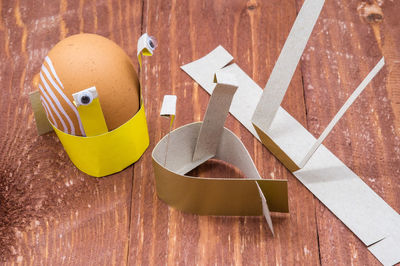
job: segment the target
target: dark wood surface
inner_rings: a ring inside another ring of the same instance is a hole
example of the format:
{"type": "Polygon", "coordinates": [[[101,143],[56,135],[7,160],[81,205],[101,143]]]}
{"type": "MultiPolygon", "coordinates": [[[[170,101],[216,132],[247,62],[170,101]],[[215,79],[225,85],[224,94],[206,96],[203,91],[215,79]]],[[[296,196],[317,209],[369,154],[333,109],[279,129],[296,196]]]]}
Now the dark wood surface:
{"type": "MultiPolygon", "coordinates": [[[[157,198],[151,162],[151,151],[159,139],[167,133],[169,121],[158,116],[163,95],[175,93],[178,97],[176,127],[202,119],[210,96],[178,67],[206,54],[220,44],[232,54],[239,66],[263,88],[301,5],[302,0],[166,1],[49,1],[1,1],[0,28],[0,264],[56,265],[64,264],[83,265],[161,265],[168,264],[191,265],[229,264],[248,265],[318,265],[374,265],[379,263],[360,241],[274,158],[238,121],[229,115],[226,125],[240,137],[249,151],[262,177],[289,179],[290,215],[273,215],[275,238],[271,235],[261,217],[213,217],[185,214],[171,208],[157,198]],[[159,45],[153,57],[145,58],[141,76],[150,137],[150,147],[138,162],[119,173],[100,179],[90,177],[78,171],[69,160],[55,134],[38,137],[27,95],[35,89],[36,75],[46,54],[59,40],[80,32],[98,33],[113,40],[126,50],[138,69],[136,57],[136,40],[145,31],[158,39],[159,45]]],[[[372,82],[323,143],[399,213],[400,207],[400,29],[398,17],[400,7],[396,1],[353,1],[327,0],[284,101],[283,106],[317,137],[346,99],[383,54],[388,65],[372,82]]],[[[200,176],[243,176],[234,167],[211,160],[192,172],[200,176]]]]}

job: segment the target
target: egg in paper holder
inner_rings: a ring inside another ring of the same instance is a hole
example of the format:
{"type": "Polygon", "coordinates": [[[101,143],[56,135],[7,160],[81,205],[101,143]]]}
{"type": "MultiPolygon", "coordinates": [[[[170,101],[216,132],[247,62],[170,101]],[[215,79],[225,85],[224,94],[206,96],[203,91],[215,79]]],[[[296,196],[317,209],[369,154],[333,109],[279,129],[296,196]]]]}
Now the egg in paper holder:
{"type": "Polygon", "coordinates": [[[142,103],[139,111],[127,122],[116,129],[100,135],[90,137],[74,136],[63,132],[53,126],[54,130],[64,147],[71,160],[78,169],[92,176],[99,177],[115,173],[120,171],[138,160],[147,148],[149,144],[149,139],[144,108],[142,103]]]}
{"type": "MultiPolygon", "coordinates": [[[[149,141],[146,118],[143,103],[140,96],[140,85],[131,60],[119,46],[104,37],[92,34],[77,34],[62,41],[51,50],[43,65],[40,73],[39,92],[34,92],[29,95],[31,101],[39,134],[43,134],[51,130],[55,131],[71,160],[78,169],[92,176],[99,177],[115,173],[122,170],[139,159],[149,145],[149,141]],[[74,49],[83,53],[74,57],[70,57],[74,49]],[[78,76],[79,71],[88,75],[78,76]],[[75,71],[69,71],[68,65],[75,71]],[[124,111],[122,118],[119,114],[124,111]],[[120,70],[117,74],[114,70],[120,70]],[[108,69],[110,73],[104,71],[108,69]]],[[[155,47],[149,45],[150,37],[146,33],[138,40],[138,54],[145,49],[147,55],[151,55],[155,47]]]]}

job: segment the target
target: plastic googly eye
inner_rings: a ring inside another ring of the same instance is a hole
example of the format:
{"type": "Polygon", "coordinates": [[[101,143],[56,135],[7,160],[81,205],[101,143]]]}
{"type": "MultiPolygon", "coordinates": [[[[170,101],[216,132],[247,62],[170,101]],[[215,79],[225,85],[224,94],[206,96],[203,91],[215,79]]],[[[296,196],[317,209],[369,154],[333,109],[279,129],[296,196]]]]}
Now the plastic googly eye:
{"type": "Polygon", "coordinates": [[[80,95],[79,100],[81,105],[87,105],[91,103],[93,99],[92,100],[92,96],[88,93],[82,93],[84,94],[80,95]]]}
{"type": "Polygon", "coordinates": [[[158,46],[157,39],[155,37],[151,36],[149,36],[147,42],[148,40],[148,43],[149,47],[153,50],[158,46]]]}

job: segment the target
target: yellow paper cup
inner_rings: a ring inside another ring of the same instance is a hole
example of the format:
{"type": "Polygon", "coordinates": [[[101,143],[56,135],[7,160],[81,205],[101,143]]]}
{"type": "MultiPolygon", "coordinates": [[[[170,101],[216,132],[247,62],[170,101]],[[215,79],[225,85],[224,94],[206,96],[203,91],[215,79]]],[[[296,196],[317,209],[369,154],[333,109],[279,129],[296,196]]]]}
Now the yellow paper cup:
{"type": "Polygon", "coordinates": [[[112,174],[121,171],[138,160],[149,145],[149,138],[147,124],[143,102],[138,112],[128,121],[119,127],[109,132],[100,135],[88,137],[76,136],[65,133],[59,130],[53,125],[53,128],[56,133],[69,157],[73,163],[78,169],[87,174],[96,177],[100,177],[112,174]]]}

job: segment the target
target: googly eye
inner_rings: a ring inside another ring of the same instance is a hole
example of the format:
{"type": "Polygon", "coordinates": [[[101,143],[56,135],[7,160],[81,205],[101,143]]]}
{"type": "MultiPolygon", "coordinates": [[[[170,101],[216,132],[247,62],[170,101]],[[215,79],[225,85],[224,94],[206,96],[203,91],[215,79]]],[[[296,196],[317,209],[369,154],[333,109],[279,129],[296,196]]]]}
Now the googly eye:
{"type": "Polygon", "coordinates": [[[87,93],[82,93],[79,97],[80,104],[83,105],[87,105],[91,103],[93,99],[91,94],[87,93]]]}
{"type": "Polygon", "coordinates": [[[149,36],[147,40],[148,46],[152,49],[150,50],[154,50],[157,46],[158,44],[156,38],[152,36],[149,36]]]}
{"type": "Polygon", "coordinates": [[[89,88],[72,94],[74,101],[75,106],[78,107],[82,105],[88,105],[92,103],[98,96],[97,91],[95,86],[89,88]]]}

